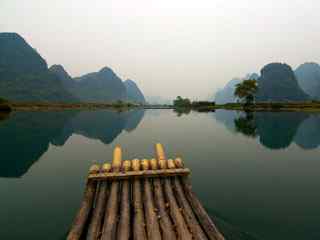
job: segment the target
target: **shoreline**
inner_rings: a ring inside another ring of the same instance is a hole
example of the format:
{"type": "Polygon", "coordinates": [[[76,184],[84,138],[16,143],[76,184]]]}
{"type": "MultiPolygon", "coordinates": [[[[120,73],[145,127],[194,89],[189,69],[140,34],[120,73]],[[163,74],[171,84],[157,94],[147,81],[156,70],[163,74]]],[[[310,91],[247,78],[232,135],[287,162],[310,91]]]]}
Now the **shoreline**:
{"type": "Polygon", "coordinates": [[[251,105],[246,105],[238,103],[217,104],[213,106],[207,106],[195,107],[191,106],[179,107],[174,107],[172,108],[178,111],[181,110],[191,110],[199,112],[213,112],[216,110],[242,111],[249,112],[320,112],[320,102],[315,102],[293,103],[295,102],[287,103],[276,102],[272,103],[258,103],[251,105]]]}
{"type": "Polygon", "coordinates": [[[234,103],[221,104],[213,106],[195,108],[193,107],[177,108],[173,106],[163,105],[165,106],[155,105],[143,105],[125,104],[95,103],[36,103],[28,102],[24,103],[20,102],[12,102],[2,105],[6,107],[2,111],[0,105],[0,112],[21,111],[55,111],[78,110],[91,110],[108,109],[120,111],[124,111],[137,108],[150,109],[188,109],[201,112],[211,112],[216,110],[245,111],[259,112],[263,111],[268,112],[320,112],[320,102],[314,103],[306,102],[308,103],[259,103],[249,106],[245,106],[244,104],[234,103]]]}
{"type": "Polygon", "coordinates": [[[106,109],[110,109],[122,111],[135,108],[139,108],[142,106],[130,104],[124,104],[120,105],[107,103],[26,103],[10,102],[8,105],[10,106],[12,111],[57,111],[78,110],[91,110],[106,109]]]}
{"type": "Polygon", "coordinates": [[[287,103],[275,102],[273,103],[257,103],[253,105],[245,106],[244,104],[234,103],[229,103],[225,104],[217,105],[213,108],[218,109],[230,110],[243,111],[253,111],[259,112],[263,111],[270,112],[289,112],[287,111],[296,112],[320,112],[320,102],[312,103],[313,102],[287,103]]]}

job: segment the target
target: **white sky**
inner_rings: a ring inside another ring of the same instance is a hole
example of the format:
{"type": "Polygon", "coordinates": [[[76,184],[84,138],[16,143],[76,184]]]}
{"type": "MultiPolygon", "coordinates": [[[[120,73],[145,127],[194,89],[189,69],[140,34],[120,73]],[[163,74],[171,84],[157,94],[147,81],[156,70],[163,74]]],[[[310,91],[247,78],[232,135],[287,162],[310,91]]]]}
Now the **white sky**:
{"type": "Polygon", "coordinates": [[[46,0],[0,0],[0,31],[16,32],[22,35],[47,61],[49,65],[61,63],[73,77],[98,70],[104,66],[110,66],[122,79],[131,78],[137,82],[146,95],[156,95],[170,98],[179,95],[202,99],[213,93],[232,78],[237,76],[241,77],[250,72],[259,72],[263,65],[275,61],[286,62],[294,68],[306,61],[320,62],[320,0],[165,0],[61,0],[50,1],[46,0]]]}

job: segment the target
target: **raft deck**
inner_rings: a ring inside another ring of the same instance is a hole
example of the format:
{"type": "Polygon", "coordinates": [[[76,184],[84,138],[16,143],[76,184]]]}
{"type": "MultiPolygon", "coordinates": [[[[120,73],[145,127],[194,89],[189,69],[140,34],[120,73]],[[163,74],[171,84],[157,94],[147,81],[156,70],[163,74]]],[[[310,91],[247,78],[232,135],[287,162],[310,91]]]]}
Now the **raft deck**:
{"type": "Polygon", "coordinates": [[[224,240],[223,236],[219,231],[192,190],[188,177],[190,170],[185,168],[181,158],[167,160],[162,144],[156,144],[156,159],[138,159],[122,161],[122,152],[120,147],[115,147],[112,164],[106,163],[101,166],[95,164],[90,168],[83,200],[67,238],[69,240],[85,239],[90,240],[109,240],[113,239],[122,240],[145,240],[149,239],[160,240],[189,240],[193,239],[208,240],[224,240]]]}

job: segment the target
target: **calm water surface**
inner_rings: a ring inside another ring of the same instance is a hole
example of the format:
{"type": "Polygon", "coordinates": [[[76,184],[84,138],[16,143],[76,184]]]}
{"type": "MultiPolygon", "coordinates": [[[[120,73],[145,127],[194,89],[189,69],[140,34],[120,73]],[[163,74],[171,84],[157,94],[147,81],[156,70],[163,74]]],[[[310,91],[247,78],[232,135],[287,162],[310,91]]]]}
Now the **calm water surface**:
{"type": "Polygon", "coordinates": [[[292,239],[307,240],[320,239],[320,160],[319,156],[320,134],[320,115],[308,113],[258,113],[248,114],[231,111],[218,111],[214,113],[177,113],[170,110],[137,110],[129,112],[119,113],[109,111],[23,112],[15,113],[5,120],[1,116],[0,129],[0,189],[1,193],[0,239],[64,239],[81,200],[85,179],[89,166],[95,162],[111,161],[112,149],[120,143],[124,151],[124,158],[140,158],[154,155],[153,144],[157,142],[163,143],[169,157],[182,156],[188,167],[192,169],[193,188],[211,215],[215,216],[217,224],[229,239],[262,239],[269,240],[292,239]]]}

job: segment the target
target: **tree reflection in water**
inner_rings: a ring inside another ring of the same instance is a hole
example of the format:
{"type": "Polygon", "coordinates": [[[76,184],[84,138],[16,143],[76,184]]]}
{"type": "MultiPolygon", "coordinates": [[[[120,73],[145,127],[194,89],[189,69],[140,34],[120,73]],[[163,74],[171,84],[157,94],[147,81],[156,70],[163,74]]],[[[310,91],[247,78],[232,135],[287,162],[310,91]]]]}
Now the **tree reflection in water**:
{"type": "Polygon", "coordinates": [[[238,118],[234,119],[234,122],[236,131],[237,131],[247,136],[255,138],[258,134],[257,132],[257,128],[253,112],[246,112],[245,116],[241,116],[238,118]]]}
{"type": "Polygon", "coordinates": [[[177,115],[179,117],[180,117],[185,114],[186,115],[187,115],[191,112],[191,108],[176,108],[173,110],[177,115]]]}
{"type": "Polygon", "coordinates": [[[222,110],[218,110],[214,115],[217,121],[223,123],[229,131],[240,133],[247,137],[258,139],[261,145],[270,149],[283,149],[289,147],[292,143],[296,143],[300,147],[304,149],[313,149],[319,147],[320,143],[320,114],[316,113],[302,112],[239,112],[222,110]]]}

